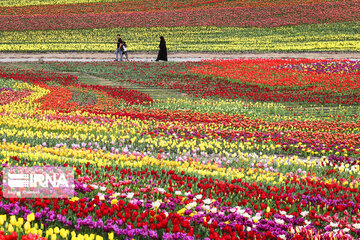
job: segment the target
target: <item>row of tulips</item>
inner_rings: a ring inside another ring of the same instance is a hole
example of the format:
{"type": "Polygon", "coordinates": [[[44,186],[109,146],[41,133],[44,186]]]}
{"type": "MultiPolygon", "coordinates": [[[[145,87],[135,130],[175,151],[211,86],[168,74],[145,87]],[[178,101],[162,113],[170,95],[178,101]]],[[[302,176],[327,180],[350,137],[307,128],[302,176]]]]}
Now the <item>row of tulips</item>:
{"type": "MultiPolygon", "coordinates": [[[[34,114],[19,114],[19,116],[8,116],[4,115],[11,110],[5,110],[1,118],[1,123],[5,125],[6,129],[1,129],[0,134],[3,139],[11,142],[15,141],[25,144],[29,142],[36,144],[53,147],[60,147],[64,145],[75,148],[88,147],[96,151],[101,150],[117,153],[127,149],[143,152],[150,152],[156,156],[159,152],[165,157],[180,158],[179,154],[184,156],[199,157],[205,160],[216,156],[227,155],[236,156],[241,151],[262,153],[295,154],[307,157],[328,155],[334,162],[356,164],[351,158],[359,158],[359,123],[355,124],[323,122],[310,122],[306,124],[298,121],[267,122],[263,121],[258,123],[251,119],[234,116],[226,116],[219,114],[203,114],[192,112],[169,112],[139,111],[135,109],[124,109],[117,113],[106,112],[110,118],[102,118],[99,122],[94,120],[90,117],[86,117],[86,112],[81,116],[61,117],[53,114],[41,117],[34,114]],[[68,122],[68,127],[63,129],[63,121],[68,122]],[[46,124],[50,120],[55,120],[51,125],[46,124]],[[27,120],[28,116],[34,120],[27,120]],[[131,120],[137,118],[142,120],[131,120]],[[27,127],[22,127],[25,123],[27,127]]],[[[97,115],[101,112],[92,112],[97,115]]]]}
{"type": "Polygon", "coordinates": [[[290,6],[255,8],[217,8],[194,10],[184,10],[152,12],[142,12],[114,14],[106,14],[96,15],[92,14],[70,15],[62,15],[57,14],[51,15],[47,13],[43,15],[8,15],[6,14],[0,17],[0,30],[5,31],[55,30],[56,29],[84,29],[124,27],[157,27],[200,26],[246,27],[276,27],[281,26],[337,22],[352,21],[360,20],[360,3],[356,2],[332,2],[328,3],[290,6]]]}
{"type": "Polygon", "coordinates": [[[261,52],[286,51],[360,51],[359,36],[353,33],[359,29],[358,21],[315,24],[295,25],[267,28],[228,27],[214,26],[190,26],[168,27],[131,27],[123,28],[79,29],[40,30],[26,31],[2,31],[2,37],[0,41],[0,51],[115,51],[116,35],[120,33],[128,45],[128,51],[158,51],[158,35],[165,37],[169,51],[179,51],[244,52],[248,51],[261,52]]]}
{"type": "Polygon", "coordinates": [[[183,98],[170,98],[155,101],[146,108],[176,111],[174,110],[190,110],[198,112],[211,113],[215,112],[223,114],[238,115],[242,114],[252,119],[262,119],[266,121],[276,122],[277,121],[287,121],[292,120],[305,121],[352,121],[359,117],[357,106],[334,106],[330,108],[326,106],[322,106],[310,108],[305,105],[292,106],[288,106],[288,103],[256,102],[243,101],[238,99],[195,99],[183,98]]]}
{"type": "MultiPolygon", "coordinates": [[[[264,153],[271,154],[279,153],[284,154],[295,154],[307,157],[328,155],[334,164],[341,164],[345,162],[351,164],[357,164],[351,158],[359,158],[359,150],[358,133],[351,129],[359,127],[350,124],[332,125],[326,122],[303,125],[298,122],[282,122],[282,126],[276,127],[276,123],[251,124],[251,119],[237,119],[245,122],[245,125],[239,125],[234,122],[233,127],[248,129],[237,131],[222,129],[217,129],[222,125],[211,122],[204,122],[204,120],[210,121],[208,114],[184,114],[184,120],[179,123],[176,119],[181,113],[174,115],[166,114],[152,114],[144,112],[131,111],[124,109],[123,115],[110,113],[111,119],[103,118],[97,120],[87,117],[65,117],[51,115],[39,118],[38,114],[24,115],[9,117],[4,116],[9,110],[4,111],[1,122],[7,127],[0,132],[4,141],[15,141],[24,144],[30,141],[34,144],[58,148],[68,146],[74,149],[90,148],[95,151],[103,151],[117,154],[123,151],[127,153],[131,151],[142,152],[163,158],[174,158],[180,160],[190,157],[198,158],[206,162],[212,159],[218,163],[228,165],[233,163],[222,156],[229,156],[238,157],[241,151],[264,153]],[[143,122],[126,120],[130,117],[143,119],[143,122]],[[64,121],[70,124],[65,130],[61,123],[56,121],[64,121]],[[342,133],[324,133],[328,131],[338,131],[344,128],[342,133]],[[202,124],[202,128],[195,129],[196,124],[202,124]],[[50,126],[46,123],[50,120],[55,121],[50,126]],[[184,123],[192,118],[192,124],[184,123]],[[34,118],[35,121],[28,121],[29,117],[34,118]],[[263,129],[264,132],[256,131],[257,128],[263,129]],[[307,128],[308,134],[301,133],[307,128]],[[29,127],[22,128],[23,123],[29,127]],[[171,118],[167,121],[161,120],[167,118],[171,118]],[[298,126],[298,131],[292,126],[298,126]],[[118,121],[111,120],[118,117],[118,121]],[[317,129],[312,132],[311,127],[317,129]],[[101,125],[101,129],[95,130],[101,125]],[[57,132],[62,130],[61,135],[57,132]],[[9,123],[10,119],[14,121],[9,123]]],[[[225,117],[217,114],[217,117],[225,122],[225,117]]]]}
{"type": "MultiPolygon", "coordinates": [[[[74,230],[70,233],[69,229],[59,228],[60,227],[49,228],[45,228],[43,224],[34,223],[35,217],[35,213],[30,213],[32,214],[27,214],[26,218],[18,217],[12,214],[8,219],[7,215],[0,215],[0,228],[3,229],[0,233],[0,238],[4,240],[19,240],[17,239],[26,240],[53,240],[57,239],[90,240],[101,240],[104,238],[102,236],[93,234],[77,234],[74,230]]],[[[110,233],[109,235],[109,239],[114,240],[110,233]]]]}
{"type": "Polygon", "coordinates": [[[0,15],[20,15],[27,14],[31,15],[38,14],[79,14],[94,13],[96,14],[125,12],[136,11],[151,11],[184,9],[224,7],[258,7],[286,5],[293,5],[329,2],[329,0],[278,0],[274,1],[262,0],[253,1],[253,0],[232,1],[230,2],[222,0],[202,0],[182,1],[166,0],[161,2],[153,0],[139,0],[127,1],[125,5],[121,0],[109,0],[105,1],[101,0],[65,0],[57,1],[55,5],[52,0],[44,0],[40,2],[36,0],[5,0],[0,3],[0,15]]]}
{"type": "MultiPolygon", "coordinates": [[[[19,238],[19,234],[18,234],[14,231],[11,232],[11,234],[5,234],[4,231],[0,231],[0,239],[5,240],[18,240],[19,238]]],[[[45,240],[46,238],[39,237],[38,235],[34,234],[29,234],[27,235],[22,235],[20,239],[23,240],[45,240]]],[[[11,228],[10,229],[11,231],[11,228]]]]}

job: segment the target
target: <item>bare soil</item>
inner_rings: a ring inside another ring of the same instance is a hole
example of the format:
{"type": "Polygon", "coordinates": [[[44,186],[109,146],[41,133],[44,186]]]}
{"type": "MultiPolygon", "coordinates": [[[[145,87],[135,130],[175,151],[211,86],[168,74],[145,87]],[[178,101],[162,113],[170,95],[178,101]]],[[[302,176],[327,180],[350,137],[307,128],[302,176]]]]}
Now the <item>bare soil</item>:
{"type": "MultiPolygon", "coordinates": [[[[295,53],[289,52],[253,53],[229,53],[221,52],[223,53],[205,52],[168,52],[168,58],[170,62],[172,58],[189,59],[230,59],[253,58],[273,58],[277,59],[286,58],[300,58],[323,59],[360,59],[360,52],[307,52],[295,53]]],[[[111,60],[115,58],[115,54],[111,52],[38,52],[34,53],[0,52],[0,59],[21,59],[23,60],[31,58],[36,58],[40,61],[47,58],[56,59],[73,59],[105,60],[111,60]]],[[[145,59],[151,60],[156,58],[158,52],[129,52],[129,56],[130,60],[145,59]]]]}

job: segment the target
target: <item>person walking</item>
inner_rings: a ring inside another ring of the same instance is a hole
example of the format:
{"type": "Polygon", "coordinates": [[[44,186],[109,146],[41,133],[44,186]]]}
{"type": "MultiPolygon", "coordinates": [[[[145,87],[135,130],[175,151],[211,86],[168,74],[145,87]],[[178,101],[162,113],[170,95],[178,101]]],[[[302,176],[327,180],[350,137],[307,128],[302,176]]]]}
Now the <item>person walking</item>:
{"type": "Polygon", "coordinates": [[[128,56],[127,50],[127,46],[126,42],[123,42],[122,49],[123,56],[125,56],[126,60],[129,61],[128,56]]]}
{"type": "Polygon", "coordinates": [[[115,61],[118,61],[118,56],[120,53],[120,61],[124,60],[123,59],[123,43],[124,43],[122,39],[121,38],[120,34],[118,34],[117,37],[118,41],[117,42],[117,48],[115,54],[116,54],[116,58],[115,61]]]}
{"type": "Polygon", "coordinates": [[[166,44],[165,40],[163,36],[160,36],[159,52],[156,60],[154,61],[158,61],[160,60],[164,61],[168,61],[167,55],[167,51],[166,44]]]}

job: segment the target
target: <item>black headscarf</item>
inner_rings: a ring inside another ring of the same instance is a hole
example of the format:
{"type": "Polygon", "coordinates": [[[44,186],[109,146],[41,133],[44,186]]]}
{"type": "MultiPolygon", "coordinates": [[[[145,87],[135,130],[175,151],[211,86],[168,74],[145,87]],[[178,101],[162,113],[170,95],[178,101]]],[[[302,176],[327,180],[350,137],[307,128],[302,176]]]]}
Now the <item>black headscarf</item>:
{"type": "Polygon", "coordinates": [[[160,46],[159,44],[160,49],[166,49],[166,44],[165,40],[163,36],[160,36],[160,46]]]}

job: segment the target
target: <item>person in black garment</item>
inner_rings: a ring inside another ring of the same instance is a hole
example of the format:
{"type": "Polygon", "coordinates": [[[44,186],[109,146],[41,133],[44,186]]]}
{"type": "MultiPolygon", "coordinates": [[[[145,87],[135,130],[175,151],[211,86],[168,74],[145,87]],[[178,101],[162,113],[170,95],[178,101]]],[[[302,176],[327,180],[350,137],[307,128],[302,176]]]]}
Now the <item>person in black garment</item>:
{"type": "Polygon", "coordinates": [[[166,44],[165,40],[163,36],[160,36],[160,40],[159,51],[157,58],[155,61],[159,61],[160,60],[165,61],[169,60],[167,58],[167,51],[166,44]]]}

